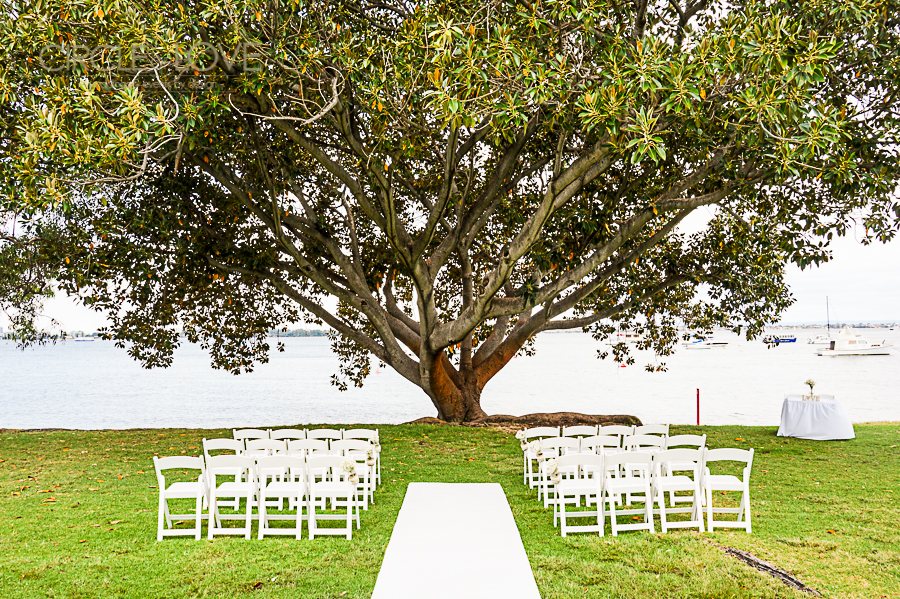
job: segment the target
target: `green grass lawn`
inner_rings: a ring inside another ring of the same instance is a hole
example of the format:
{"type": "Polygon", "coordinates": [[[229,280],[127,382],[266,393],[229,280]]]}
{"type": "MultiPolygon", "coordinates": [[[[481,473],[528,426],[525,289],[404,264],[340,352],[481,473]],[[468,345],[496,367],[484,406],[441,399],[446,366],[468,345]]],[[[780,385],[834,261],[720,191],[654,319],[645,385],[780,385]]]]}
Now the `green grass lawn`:
{"type": "MultiPolygon", "coordinates": [[[[612,598],[659,597],[808,597],[726,555],[720,547],[744,549],[788,571],[829,597],[900,598],[900,423],[857,425],[857,439],[846,442],[818,442],[777,438],[773,427],[673,427],[672,433],[707,432],[709,447],[756,448],[752,479],[754,532],[726,531],[704,534],[682,529],[652,536],[645,532],[622,533],[617,537],[580,534],[561,539],[550,514],[521,483],[521,452],[511,434],[490,428],[418,425],[380,426],[383,450],[384,483],[351,542],[341,538],[268,538],[264,540],[218,537],[213,541],[173,537],[159,543],[155,540],[157,491],[151,456],[198,454],[202,439],[231,435],[225,430],[174,430],[3,432],[0,436],[0,588],[2,597],[304,597],[370,597],[408,481],[499,482],[506,491],[543,598],[582,597],[612,598]]],[[[439,556],[435,556],[434,581],[466,574],[444,570],[439,556]]]]}

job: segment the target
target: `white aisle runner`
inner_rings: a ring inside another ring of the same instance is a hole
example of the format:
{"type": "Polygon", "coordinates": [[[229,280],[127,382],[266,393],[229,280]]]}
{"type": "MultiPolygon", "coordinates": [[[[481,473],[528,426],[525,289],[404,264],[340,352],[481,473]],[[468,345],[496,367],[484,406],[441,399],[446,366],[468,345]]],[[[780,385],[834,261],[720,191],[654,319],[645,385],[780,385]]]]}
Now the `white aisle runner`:
{"type": "Polygon", "coordinates": [[[509,505],[501,486],[495,483],[410,483],[390,539],[371,599],[464,599],[491,598],[540,599],[537,586],[509,505]]]}

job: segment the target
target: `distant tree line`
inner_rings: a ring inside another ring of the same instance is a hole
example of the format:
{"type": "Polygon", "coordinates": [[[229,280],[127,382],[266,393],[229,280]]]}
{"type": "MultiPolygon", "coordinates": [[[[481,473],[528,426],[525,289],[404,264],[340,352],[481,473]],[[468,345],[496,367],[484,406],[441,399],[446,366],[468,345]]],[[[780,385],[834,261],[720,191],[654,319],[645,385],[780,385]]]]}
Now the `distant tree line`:
{"type": "Polygon", "coordinates": [[[324,330],[312,329],[313,330],[303,329],[296,329],[292,330],[282,329],[274,329],[269,331],[269,337],[317,337],[326,336],[327,334],[324,330]]]}

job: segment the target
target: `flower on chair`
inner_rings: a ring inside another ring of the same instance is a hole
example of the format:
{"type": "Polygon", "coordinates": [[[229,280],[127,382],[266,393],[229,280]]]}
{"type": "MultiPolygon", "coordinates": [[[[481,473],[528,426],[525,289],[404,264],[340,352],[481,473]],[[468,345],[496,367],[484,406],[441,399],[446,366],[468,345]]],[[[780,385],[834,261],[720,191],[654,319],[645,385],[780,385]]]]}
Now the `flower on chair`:
{"type": "Polygon", "coordinates": [[[520,430],[515,433],[515,438],[519,440],[520,441],[524,441],[526,438],[526,432],[523,428],[523,430],[520,430]]]}
{"type": "Polygon", "coordinates": [[[348,460],[344,460],[341,464],[340,468],[342,472],[343,472],[352,476],[356,474],[356,465],[354,461],[348,460]]]}
{"type": "Polygon", "coordinates": [[[545,462],[546,472],[551,482],[555,484],[561,480],[561,476],[559,471],[558,462],[557,458],[551,458],[545,462]]]}

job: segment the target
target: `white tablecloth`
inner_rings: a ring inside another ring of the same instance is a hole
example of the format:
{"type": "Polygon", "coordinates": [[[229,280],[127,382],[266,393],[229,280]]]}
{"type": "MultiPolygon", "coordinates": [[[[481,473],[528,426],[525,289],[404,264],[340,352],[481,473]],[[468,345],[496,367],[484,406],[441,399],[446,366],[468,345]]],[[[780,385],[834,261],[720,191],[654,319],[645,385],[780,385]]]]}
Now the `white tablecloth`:
{"type": "Polygon", "coordinates": [[[856,438],[852,424],[841,405],[831,396],[821,396],[819,401],[803,401],[799,395],[785,397],[782,409],[780,426],[777,432],[777,436],[792,437],[815,440],[842,440],[856,438]]]}

